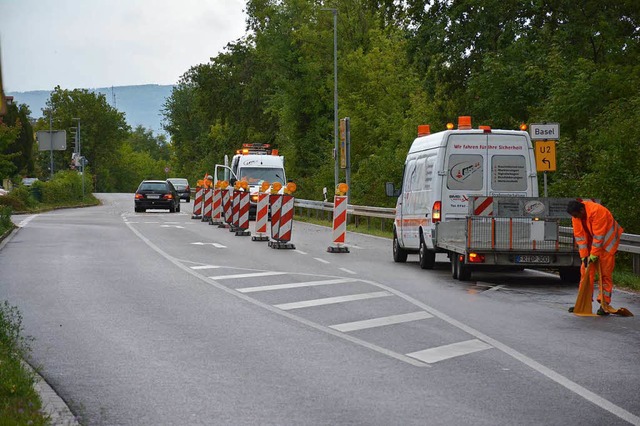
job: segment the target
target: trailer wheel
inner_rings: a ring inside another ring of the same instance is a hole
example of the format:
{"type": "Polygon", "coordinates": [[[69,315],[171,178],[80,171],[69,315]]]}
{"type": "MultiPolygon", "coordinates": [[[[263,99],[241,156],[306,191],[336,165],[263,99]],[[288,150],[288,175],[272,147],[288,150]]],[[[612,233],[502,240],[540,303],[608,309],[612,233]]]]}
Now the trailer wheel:
{"type": "Polygon", "coordinates": [[[460,260],[460,254],[455,254],[455,264],[457,278],[461,281],[469,281],[471,277],[471,269],[469,266],[465,265],[464,261],[460,260]]]}
{"type": "Polygon", "coordinates": [[[398,263],[402,263],[406,262],[408,254],[408,252],[399,246],[399,244],[397,238],[396,232],[394,230],[393,241],[393,258],[394,262],[398,263]]]}
{"type": "Polygon", "coordinates": [[[458,253],[450,252],[449,256],[451,265],[451,270],[452,278],[454,279],[458,279],[459,269],[458,253]]]}
{"type": "Polygon", "coordinates": [[[435,259],[436,255],[435,251],[427,249],[426,245],[421,235],[420,241],[419,254],[419,264],[422,269],[433,269],[435,264],[435,259]]]}

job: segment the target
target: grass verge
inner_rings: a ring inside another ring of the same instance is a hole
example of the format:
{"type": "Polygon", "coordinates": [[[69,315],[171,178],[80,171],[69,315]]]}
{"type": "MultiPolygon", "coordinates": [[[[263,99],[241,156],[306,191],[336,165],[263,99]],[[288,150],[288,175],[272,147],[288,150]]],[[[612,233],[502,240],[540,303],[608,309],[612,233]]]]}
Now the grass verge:
{"type": "Polygon", "coordinates": [[[0,306],[0,425],[50,425],[49,416],[42,411],[42,403],[39,396],[34,387],[36,380],[35,374],[25,366],[22,360],[27,356],[29,351],[28,340],[22,336],[22,318],[17,308],[4,301],[0,306]]]}

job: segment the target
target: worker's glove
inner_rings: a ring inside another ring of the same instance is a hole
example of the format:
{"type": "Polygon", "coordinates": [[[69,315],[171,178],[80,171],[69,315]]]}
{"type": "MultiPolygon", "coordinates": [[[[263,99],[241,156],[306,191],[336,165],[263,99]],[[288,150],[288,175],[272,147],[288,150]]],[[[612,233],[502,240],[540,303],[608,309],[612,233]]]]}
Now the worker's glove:
{"type": "Polygon", "coordinates": [[[581,261],[585,268],[587,267],[588,263],[588,257],[583,257],[585,258],[581,258],[581,261]]]}
{"type": "Polygon", "coordinates": [[[589,256],[589,262],[594,263],[598,260],[598,256],[592,254],[592,255],[589,256]]]}

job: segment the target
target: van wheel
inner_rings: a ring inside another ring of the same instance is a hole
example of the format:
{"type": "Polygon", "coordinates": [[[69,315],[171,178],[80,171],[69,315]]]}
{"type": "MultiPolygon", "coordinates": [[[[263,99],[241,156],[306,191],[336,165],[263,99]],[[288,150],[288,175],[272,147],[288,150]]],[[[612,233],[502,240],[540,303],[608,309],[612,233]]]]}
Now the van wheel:
{"type": "Polygon", "coordinates": [[[419,264],[422,269],[433,269],[435,264],[435,259],[436,255],[435,251],[427,249],[426,245],[423,239],[421,237],[419,252],[419,264]]]}
{"type": "Polygon", "coordinates": [[[465,265],[463,261],[460,261],[458,256],[458,279],[461,281],[469,281],[471,277],[471,269],[469,266],[465,265]]]}
{"type": "Polygon", "coordinates": [[[394,262],[401,263],[402,263],[406,262],[408,254],[408,252],[399,246],[399,242],[398,242],[396,234],[394,230],[393,243],[393,258],[394,262]]]}

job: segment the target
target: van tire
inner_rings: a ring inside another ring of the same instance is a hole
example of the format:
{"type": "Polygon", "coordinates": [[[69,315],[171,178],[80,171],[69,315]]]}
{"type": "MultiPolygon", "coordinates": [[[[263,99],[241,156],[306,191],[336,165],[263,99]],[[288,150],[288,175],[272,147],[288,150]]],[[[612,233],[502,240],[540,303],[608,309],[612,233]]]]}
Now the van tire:
{"type": "Polygon", "coordinates": [[[465,265],[462,261],[458,260],[458,279],[461,281],[469,281],[471,277],[471,269],[469,266],[465,265]]]}
{"type": "Polygon", "coordinates": [[[435,259],[436,255],[435,251],[427,249],[426,245],[422,236],[420,240],[419,255],[419,264],[422,269],[433,269],[435,265],[435,259]]]}
{"type": "Polygon", "coordinates": [[[393,241],[393,258],[394,262],[398,263],[402,263],[406,262],[408,256],[408,252],[399,246],[399,244],[396,233],[394,230],[393,241]]]}

